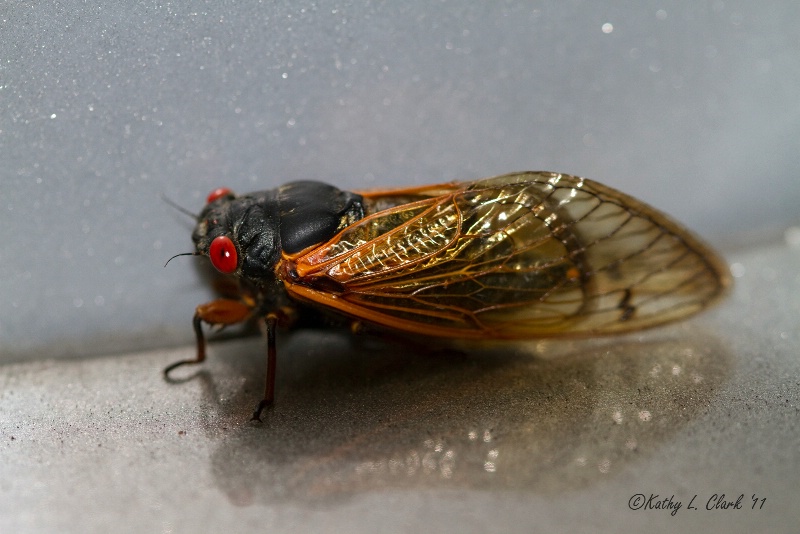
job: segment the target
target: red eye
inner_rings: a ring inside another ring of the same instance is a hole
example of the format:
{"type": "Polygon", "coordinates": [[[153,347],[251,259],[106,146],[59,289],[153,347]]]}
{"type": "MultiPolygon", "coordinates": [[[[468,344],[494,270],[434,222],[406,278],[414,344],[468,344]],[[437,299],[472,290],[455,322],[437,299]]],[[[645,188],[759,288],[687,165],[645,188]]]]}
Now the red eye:
{"type": "Polygon", "coordinates": [[[229,188],[222,187],[211,191],[207,197],[207,203],[211,203],[220,198],[229,195],[233,194],[229,188]]]}
{"type": "Polygon", "coordinates": [[[211,243],[209,249],[209,257],[214,267],[221,272],[226,274],[234,272],[236,270],[238,263],[237,251],[233,242],[229,237],[223,235],[215,238],[211,243]]]}

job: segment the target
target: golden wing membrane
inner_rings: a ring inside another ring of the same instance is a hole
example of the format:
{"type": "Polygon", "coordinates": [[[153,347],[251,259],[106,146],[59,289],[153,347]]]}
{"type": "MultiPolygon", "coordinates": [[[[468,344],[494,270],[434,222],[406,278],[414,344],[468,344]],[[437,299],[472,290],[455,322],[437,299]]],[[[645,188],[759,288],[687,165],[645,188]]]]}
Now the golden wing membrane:
{"type": "Polygon", "coordinates": [[[630,197],[598,183],[565,174],[534,172],[511,174],[464,184],[450,184],[364,195],[369,209],[375,212],[339,233],[329,242],[297,257],[284,258],[282,268],[294,273],[283,277],[288,293],[296,298],[324,305],[351,316],[391,328],[427,335],[464,338],[512,339],[572,335],[603,335],[645,328],[679,319],[705,308],[723,294],[729,280],[724,262],[698,239],[664,215],[630,197]]]}

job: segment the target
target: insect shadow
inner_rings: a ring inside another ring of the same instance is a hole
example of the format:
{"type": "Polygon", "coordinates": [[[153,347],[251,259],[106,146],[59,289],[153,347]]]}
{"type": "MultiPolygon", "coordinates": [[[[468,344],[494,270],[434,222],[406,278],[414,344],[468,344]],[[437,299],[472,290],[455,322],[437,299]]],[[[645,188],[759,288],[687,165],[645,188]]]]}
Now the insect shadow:
{"type": "Polygon", "coordinates": [[[611,476],[630,463],[656,453],[662,443],[679,432],[710,403],[730,373],[731,358],[726,347],[715,338],[687,327],[673,327],[659,333],[604,340],[520,342],[463,350],[392,343],[373,338],[356,340],[329,332],[298,332],[281,347],[280,402],[267,416],[263,425],[242,424],[241,413],[260,386],[263,363],[247,355],[255,352],[251,342],[225,343],[214,348],[238,359],[225,359],[230,375],[251,377],[231,387],[224,369],[200,376],[206,387],[208,416],[205,423],[210,436],[224,436],[213,454],[211,468],[219,486],[236,505],[273,502],[279,498],[329,503],[377,489],[461,488],[519,490],[548,494],[589,485],[611,476]]]}

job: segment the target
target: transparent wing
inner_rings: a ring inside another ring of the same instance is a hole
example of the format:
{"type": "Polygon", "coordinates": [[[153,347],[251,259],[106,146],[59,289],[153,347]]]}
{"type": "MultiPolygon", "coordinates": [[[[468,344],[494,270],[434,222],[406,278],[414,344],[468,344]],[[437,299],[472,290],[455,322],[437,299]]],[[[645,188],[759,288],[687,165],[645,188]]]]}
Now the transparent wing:
{"type": "Polygon", "coordinates": [[[464,184],[446,184],[397,193],[385,192],[366,196],[372,205],[384,208],[347,228],[329,242],[301,256],[284,260],[286,290],[294,297],[333,308],[345,314],[396,329],[430,335],[467,338],[522,338],[574,335],[600,335],[645,328],[683,318],[708,306],[722,294],[729,281],[726,264],[697,238],[664,215],[628,196],[595,182],[563,174],[533,172],[506,175],[464,184]]]}

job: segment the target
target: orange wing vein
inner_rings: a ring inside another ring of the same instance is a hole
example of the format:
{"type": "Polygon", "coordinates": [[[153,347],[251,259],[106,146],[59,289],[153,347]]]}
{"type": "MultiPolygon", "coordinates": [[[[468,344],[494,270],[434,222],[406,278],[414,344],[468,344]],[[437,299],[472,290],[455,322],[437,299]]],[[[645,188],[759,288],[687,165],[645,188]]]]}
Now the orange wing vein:
{"type": "Polygon", "coordinates": [[[345,229],[332,240],[297,257],[283,259],[282,269],[294,271],[295,277],[283,277],[287,292],[295,298],[328,307],[350,316],[395,329],[427,335],[466,338],[514,339],[574,335],[603,335],[651,327],[683,318],[703,309],[722,295],[729,282],[726,265],[713,251],[673,220],[635,199],[596,182],[563,174],[533,172],[512,174],[461,184],[448,184],[364,195],[376,212],[345,229]]]}

